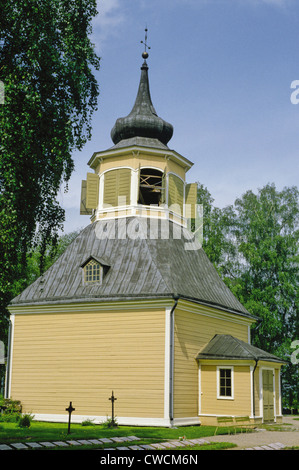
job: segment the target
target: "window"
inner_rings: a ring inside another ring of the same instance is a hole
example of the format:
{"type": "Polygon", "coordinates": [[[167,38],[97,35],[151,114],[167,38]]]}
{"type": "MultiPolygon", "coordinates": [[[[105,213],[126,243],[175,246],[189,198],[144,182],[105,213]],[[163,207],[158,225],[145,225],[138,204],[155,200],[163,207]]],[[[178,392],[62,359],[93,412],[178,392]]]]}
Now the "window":
{"type": "Polygon", "coordinates": [[[108,265],[107,260],[100,258],[99,260],[92,256],[89,256],[80,266],[82,270],[82,281],[83,285],[96,284],[101,285],[110,268],[110,265],[108,265]]]}
{"type": "Polygon", "coordinates": [[[217,398],[226,399],[233,399],[233,367],[218,367],[217,370],[217,398]]]}
{"type": "Polygon", "coordinates": [[[92,259],[84,266],[83,270],[84,272],[84,283],[88,284],[91,283],[101,283],[102,279],[102,266],[96,261],[92,259]]]}

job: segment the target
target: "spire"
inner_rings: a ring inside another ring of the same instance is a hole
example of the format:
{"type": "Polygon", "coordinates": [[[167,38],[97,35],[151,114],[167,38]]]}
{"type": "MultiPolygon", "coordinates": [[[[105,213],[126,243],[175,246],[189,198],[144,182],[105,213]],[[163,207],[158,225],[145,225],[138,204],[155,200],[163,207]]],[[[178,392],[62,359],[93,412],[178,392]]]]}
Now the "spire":
{"type": "Polygon", "coordinates": [[[145,42],[141,41],[145,46],[145,50],[142,54],[144,61],[141,68],[141,76],[137,96],[132,110],[127,117],[117,119],[117,120],[111,132],[111,137],[115,145],[118,144],[120,141],[137,137],[144,137],[159,140],[162,144],[166,145],[171,138],[173,133],[173,126],[158,116],[154,107],[151,99],[148,75],[148,66],[146,60],[148,57],[147,49],[151,49],[147,44],[147,33],[145,37],[145,42]]]}

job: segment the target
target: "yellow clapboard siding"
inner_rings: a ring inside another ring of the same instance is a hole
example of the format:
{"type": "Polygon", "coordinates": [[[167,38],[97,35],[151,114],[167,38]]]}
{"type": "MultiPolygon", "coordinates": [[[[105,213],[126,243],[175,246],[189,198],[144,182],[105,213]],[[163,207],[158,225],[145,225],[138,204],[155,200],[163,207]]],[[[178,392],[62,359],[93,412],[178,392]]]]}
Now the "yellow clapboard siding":
{"type": "Polygon", "coordinates": [[[113,389],[118,399],[116,403],[118,416],[163,417],[164,413],[165,311],[151,310],[150,313],[136,310],[124,312],[116,311],[94,313],[15,315],[15,333],[13,349],[13,361],[11,387],[11,397],[21,400],[25,412],[53,414],[64,414],[68,402],[72,400],[78,414],[106,416],[111,413],[111,404],[108,400],[113,389]]]}
{"type": "Polygon", "coordinates": [[[233,373],[234,375],[234,399],[217,399],[217,369],[216,365],[206,365],[202,364],[201,369],[202,384],[201,388],[202,412],[204,414],[241,416],[239,415],[251,415],[250,379],[250,365],[238,366],[234,365],[233,373]]]}
{"type": "Polygon", "coordinates": [[[177,174],[179,176],[185,181],[185,177],[186,169],[183,165],[183,167],[177,163],[171,160],[167,160],[167,164],[166,171],[169,172],[177,174]]]}
{"type": "Polygon", "coordinates": [[[213,316],[215,311],[210,309],[211,316],[207,315],[209,311],[206,307],[202,309],[203,314],[188,312],[178,309],[175,310],[175,340],[174,373],[174,414],[176,418],[191,416],[197,416],[198,412],[198,363],[195,359],[200,349],[210,341],[215,334],[230,334],[244,341],[247,341],[248,330],[246,325],[239,323],[235,320],[235,316],[231,315],[231,322],[229,318],[221,319],[221,314],[217,318],[213,316]]]}

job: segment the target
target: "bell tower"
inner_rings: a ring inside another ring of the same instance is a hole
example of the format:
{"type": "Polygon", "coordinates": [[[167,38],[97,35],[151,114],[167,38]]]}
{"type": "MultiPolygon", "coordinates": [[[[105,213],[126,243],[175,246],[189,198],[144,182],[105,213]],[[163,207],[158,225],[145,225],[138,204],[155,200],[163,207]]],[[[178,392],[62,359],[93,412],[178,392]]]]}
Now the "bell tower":
{"type": "Polygon", "coordinates": [[[141,67],[140,81],[136,99],[133,107],[128,116],[117,119],[111,132],[111,136],[114,146],[105,151],[95,152],[87,164],[93,172],[87,173],[87,178],[82,183],[80,214],[91,214],[91,223],[97,220],[134,216],[143,217],[156,217],[170,220],[186,227],[188,219],[195,217],[195,208],[197,192],[197,183],[186,184],[186,173],[193,164],[183,156],[168,147],[168,143],[173,134],[173,126],[158,115],[152,103],[149,84],[148,70],[147,33],[145,40],[145,50],[142,55],[144,61],[141,67]]]}

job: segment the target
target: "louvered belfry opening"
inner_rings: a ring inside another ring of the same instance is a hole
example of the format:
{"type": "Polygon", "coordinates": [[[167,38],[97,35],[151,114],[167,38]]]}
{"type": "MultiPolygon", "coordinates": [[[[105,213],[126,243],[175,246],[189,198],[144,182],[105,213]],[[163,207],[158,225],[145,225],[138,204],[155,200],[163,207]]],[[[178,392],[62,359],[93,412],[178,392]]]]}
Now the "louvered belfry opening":
{"type": "Polygon", "coordinates": [[[163,202],[162,199],[163,186],[162,188],[163,180],[163,173],[158,170],[150,168],[147,168],[140,170],[139,195],[138,203],[145,205],[159,205],[163,202]]]}

